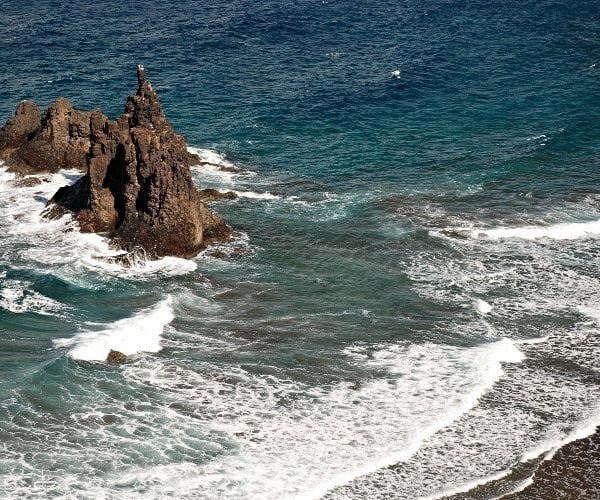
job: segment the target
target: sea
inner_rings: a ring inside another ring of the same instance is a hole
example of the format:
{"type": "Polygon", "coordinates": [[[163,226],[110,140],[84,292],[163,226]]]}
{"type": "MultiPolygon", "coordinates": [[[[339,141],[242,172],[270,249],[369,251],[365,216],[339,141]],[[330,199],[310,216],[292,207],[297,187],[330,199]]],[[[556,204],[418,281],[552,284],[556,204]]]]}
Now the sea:
{"type": "Polygon", "coordinates": [[[490,498],[523,488],[533,477],[512,472],[526,461],[547,459],[559,446],[592,433],[600,420],[600,1],[339,0],[165,1],[2,0],[0,7],[0,122],[10,118],[21,99],[34,100],[42,109],[62,95],[80,110],[102,109],[111,119],[121,115],[127,97],[136,91],[136,64],[143,64],[173,127],[203,162],[190,168],[197,186],[237,192],[238,199],[210,203],[235,231],[235,239],[188,260],[171,257],[151,261],[140,255],[126,265],[110,258],[118,253],[101,234],[81,234],[69,216],[51,221],[40,216],[53,192],[81,176],[77,170],[38,175],[37,186],[0,167],[0,498],[137,499],[160,498],[213,499],[440,499],[494,481],[502,485],[490,498]],[[127,354],[127,363],[112,366],[104,361],[111,348],[127,354]]]}

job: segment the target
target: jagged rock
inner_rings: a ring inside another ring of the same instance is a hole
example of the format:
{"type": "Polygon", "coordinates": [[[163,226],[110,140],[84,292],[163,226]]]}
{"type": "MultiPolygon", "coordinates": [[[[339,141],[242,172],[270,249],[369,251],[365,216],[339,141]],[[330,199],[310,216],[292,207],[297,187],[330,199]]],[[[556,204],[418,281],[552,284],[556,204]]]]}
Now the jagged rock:
{"type": "Polygon", "coordinates": [[[41,116],[38,108],[34,103],[27,101],[22,101],[16,109],[14,117],[8,120],[4,126],[0,129],[0,154],[3,156],[9,156],[16,149],[24,145],[38,132],[41,127],[41,116]]]}
{"type": "Polygon", "coordinates": [[[62,187],[50,201],[75,213],[83,232],[108,232],[116,243],[127,251],[142,247],[151,258],[172,255],[190,258],[209,244],[231,238],[232,231],[219,216],[209,211],[204,205],[191,177],[189,163],[192,156],[187,150],[184,139],[175,133],[166,119],[158,98],[140,65],[138,69],[138,87],[136,95],[128,98],[123,115],[113,122],[99,111],[93,111],[89,121],[89,152],[87,156],[87,174],[72,186],[62,187]]]}
{"type": "Polygon", "coordinates": [[[113,350],[111,349],[106,359],[107,364],[108,363],[114,363],[116,364],[125,362],[127,360],[127,356],[123,353],[119,351],[113,350]]]}
{"type": "Polygon", "coordinates": [[[91,113],[74,110],[67,99],[61,98],[50,105],[41,120],[37,106],[27,101],[22,102],[17,109],[15,116],[0,129],[0,153],[11,171],[25,173],[54,172],[64,168],[86,169],[86,156],[89,149],[90,119],[91,113]]]}
{"type": "Polygon", "coordinates": [[[188,163],[190,166],[194,165],[198,165],[201,161],[200,157],[196,154],[192,153],[188,151],[187,153],[188,157],[188,163]]]}
{"type": "Polygon", "coordinates": [[[200,191],[200,196],[203,201],[230,200],[232,200],[238,197],[236,193],[232,191],[221,192],[215,189],[210,188],[204,189],[200,191]]]}

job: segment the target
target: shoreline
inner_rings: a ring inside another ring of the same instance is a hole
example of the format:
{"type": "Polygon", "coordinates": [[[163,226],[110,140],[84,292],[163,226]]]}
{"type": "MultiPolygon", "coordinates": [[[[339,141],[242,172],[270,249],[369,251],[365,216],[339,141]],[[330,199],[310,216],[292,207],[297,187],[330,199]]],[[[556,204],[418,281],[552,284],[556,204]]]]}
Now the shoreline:
{"type": "Polygon", "coordinates": [[[518,464],[504,477],[478,485],[468,491],[441,497],[442,500],[489,500],[493,499],[514,500],[582,499],[600,498],[600,426],[597,426],[593,433],[585,437],[568,442],[556,450],[550,458],[545,459],[551,451],[546,452],[535,458],[518,464]]]}
{"type": "Polygon", "coordinates": [[[600,425],[594,433],[588,436],[571,442],[558,449],[553,457],[540,463],[535,472],[532,482],[520,491],[501,497],[506,500],[531,499],[566,498],[570,499],[579,498],[583,499],[600,498],[600,425]]]}

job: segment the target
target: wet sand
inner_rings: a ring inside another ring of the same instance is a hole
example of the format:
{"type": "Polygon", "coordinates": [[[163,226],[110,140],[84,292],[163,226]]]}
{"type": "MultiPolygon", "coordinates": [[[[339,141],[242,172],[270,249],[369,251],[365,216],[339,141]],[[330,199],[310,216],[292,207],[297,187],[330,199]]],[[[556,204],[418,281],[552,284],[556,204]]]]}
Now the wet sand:
{"type": "Polygon", "coordinates": [[[537,469],[533,478],[533,483],[521,491],[510,495],[502,496],[503,500],[532,499],[548,500],[553,499],[583,499],[587,500],[600,499],[600,428],[592,435],[570,443],[558,450],[552,459],[542,462],[537,469]]]}
{"type": "Polygon", "coordinates": [[[600,426],[593,435],[574,441],[557,450],[552,458],[544,461],[545,454],[533,460],[517,465],[509,475],[501,479],[481,485],[467,492],[445,497],[444,500],[488,500],[498,498],[505,500],[600,500],[600,426]],[[516,488],[522,490],[514,492],[516,488]]]}

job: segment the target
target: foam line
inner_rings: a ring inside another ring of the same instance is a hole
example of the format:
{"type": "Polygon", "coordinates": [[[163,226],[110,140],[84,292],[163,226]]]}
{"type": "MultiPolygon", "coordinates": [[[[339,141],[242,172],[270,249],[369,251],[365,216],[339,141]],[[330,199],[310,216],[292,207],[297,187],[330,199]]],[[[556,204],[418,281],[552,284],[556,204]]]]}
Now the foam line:
{"type": "Polygon", "coordinates": [[[486,237],[495,240],[513,238],[519,239],[532,240],[544,238],[560,240],[571,240],[589,237],[594,237],[600,235],[600,220],[578,223],[562,223],[544,227],[534,226],[514,227],[516,228],[505,227],[483,230],[484,229],[473,230],[472,234],[476,237],[486,237]]]}
{"type": "MultiPolygon", "coordinates": [[[[544,455],[542,461],[550,460],[560,448],[572,442],[592,435],[596,430],[597,425],[600,424],[600,414],[593,419],[583,422],[571,433],[561,439],[547,441],[529,450],[522,455],[520,462],[528,462],[544,455]]],[[[502,479],[511,473],[513,469],[508,469],[495,475],[488,476],[462,484],[454,489],[439,492],[430,496],[423,497],[419,500],[435,500],[458,494],[467,492],[479,486],[502,479]]],[[[535,475],[519,483],[515,488],[510,490],[510,493],[516,493],[523,490],[534,482],[535,475]]],[[[503,496],[508,493],[503,493],[503,496]]]]}
{"type": "Polygon", "coordinates": [[[335,488],[351,482],[357,478],[373,473],[379,470],[405,461],[417,452],[423,443],[443,428],[449,425],[456,420],[463,414],[473,408],[486,391],[490,389],[503,374],[502,363],[507,362],[513,363],[520,362],[524,359],[524,355],[518,350],[513,342],[507,339],[503,339],[498,342],[484,347],[482,354],[487,358],[481,368],[481,384],[462,397],[460,403],[453,408],[449,408],[440,419],[420,430],[409,446],[386,455],[362,466],[337,475],[320,483],[313,488],[301,494],[296,498],[309,499],[318,498],[335,488]]]}
{"type": "Polygon", "coordinates": [[[436,500],[467,492],[477,487],[494,481],[497,481],[509,475],[512,470],[508,469],[495,474],[464,483],[458,487],[419,498],[419,500],[436,500]]]}
{"type": "Polygon", "coordinates": [[[531,460],[545,454],[544,461],[552,459],[556,452],[562,447],[574,441],[582,439],[594,434],[598,425],[600,425],[600,415],[597,415],[590,419],[580,423],[571,433],[562,438],[554,440],[549,440],[529,450],[522,455],[521,460],[523,462],[531,460]]]}

